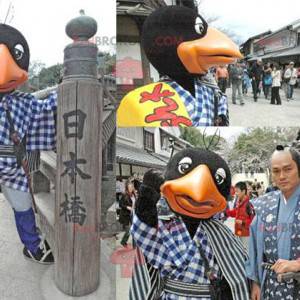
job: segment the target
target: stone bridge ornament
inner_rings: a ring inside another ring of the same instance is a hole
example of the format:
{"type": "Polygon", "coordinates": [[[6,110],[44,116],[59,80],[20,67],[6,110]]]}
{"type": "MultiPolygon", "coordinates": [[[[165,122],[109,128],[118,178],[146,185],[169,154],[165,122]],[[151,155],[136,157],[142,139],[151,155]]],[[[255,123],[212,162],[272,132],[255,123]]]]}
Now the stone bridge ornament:
{"type": "Polygon", "coordinates": [[[97,24],[95,20],[87,16],[81,11],[80,16],[70,21],[66,27],[66,33],[74,42],[65,48],[64,57],[64,69],[63,80],[58,90],[59,97],[57,123],[57,165],[55,223],[55,282],[58,288],[65,293],[72,296],[84,296],[94,291],[99,287],[100,273],[100,241],[98,227],[100,223],[102,148],[101,142],[102,132],[102,113],[103,89],[97,78],[97,46],[89,41],[97,32],[97,24]],[[86,227],[90,229],[87,233],[85,230],[78,230],[78,226],[82,228],[86,227]]]}

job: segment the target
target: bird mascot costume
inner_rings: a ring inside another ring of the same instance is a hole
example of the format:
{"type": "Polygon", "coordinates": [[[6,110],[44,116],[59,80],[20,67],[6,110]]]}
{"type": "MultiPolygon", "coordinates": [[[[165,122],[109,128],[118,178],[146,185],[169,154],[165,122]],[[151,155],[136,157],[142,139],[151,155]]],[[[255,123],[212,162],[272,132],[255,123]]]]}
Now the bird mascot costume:
{"type": "Polygon", "coordinates": [[[143,182],[140,188],[131,230],[133,238],[138,248],[130,291],[130,300],[152,300],[156,299],[167,300],[210,300],[249,300],[249,287],[244,265],[247,258],[246,252],[239,240],[232,233],[216,216],[225,209],[230,192],[231,176],[229,168],[225,161],[217,154],[207,149],[189,148],[179,152],[171,158],[165,170],[164,177],[157,170],[150,170],[145,173],[143,182]],[[167,204],[169,211],[165,209],[167,204]],[[160,203],[166,200],[165,204],[160,203]]]}
{"type": "Polygon", "coordinates": [[[0,24],[0,183],[3,194],[13,208],[17,230],[20,238],[24,246],[23,253],[25,257],[33,261],[46,264],[53,263],[53,255],[48,243],[39,236],[36,226],[30,182],[30,178],[28,160],[28,155],[34,151],[39,150],[50,150],[55,148],[55,122],[54,118],[57,105],[57,98],[56,94],[50,94],[46,100],[42,101],[29,94],[16,91],[18,87],[27,81],[30,55],[29,51],[29,47],[25,38],[17,29],[5,24],[0,24]]]}
{"type": "Polygon", "coordinates": [[[197,11],[197,9],[183,6],[167,6],[158,9],[148,16],[143,25],[141,36],[141,43],[149,61],[156,69],[160,76],[159,82],[146,85],[132,91],[123,98],[117,112],[117,122],[119,127],[142,126],[208,126],[229,126],[227,98],[219,89],[215,81],[208,78],[207,73],[211,67],[229,64],[242,57],[238,48],[226,35],[215,29],[210,27],[204,19],[197,11]]]}

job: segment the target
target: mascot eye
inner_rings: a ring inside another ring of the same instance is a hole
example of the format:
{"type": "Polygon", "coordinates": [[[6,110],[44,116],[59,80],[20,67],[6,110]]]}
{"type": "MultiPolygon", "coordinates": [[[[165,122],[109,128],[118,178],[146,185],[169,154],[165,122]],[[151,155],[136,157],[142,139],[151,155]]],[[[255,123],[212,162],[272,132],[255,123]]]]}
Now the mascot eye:
{"type": "Polygon", "coordinates": [[[205,30],[205,26],[202,19],[199,17],[197,17],[195,21],[195,30],[199,35],[203,35],[205,30]]]}
{"type": "Polygon", "coordinates": [[[17,60],[21,60],[24,54],[24,48],[21,44],[17,44],[14,48],[13,50],[15,59],[17,60]]]}
{"type": "Polygon", "coordinates": [[[219,168],[216,172],[215,174],[215,178],[218,185],[221,185],[223,183],[226,178],[226,173],[224,169],[223,168],[219,168]]]}
{"type": "Polygon", "coordinates": [[[186,174],[192,163],[192,161],[190,157],[184,157],[183,160],[182,158],[178,164],[178,169],[179,173],[184,174],[186,174]]]}

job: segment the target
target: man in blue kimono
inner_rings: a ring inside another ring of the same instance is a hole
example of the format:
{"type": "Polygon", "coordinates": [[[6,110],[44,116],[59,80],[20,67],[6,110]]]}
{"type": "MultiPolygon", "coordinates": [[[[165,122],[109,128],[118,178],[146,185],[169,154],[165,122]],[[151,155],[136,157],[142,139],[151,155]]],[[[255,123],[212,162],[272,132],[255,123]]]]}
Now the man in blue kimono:
{"type": "Polygon", "coordinates": [[[273,180],[279,190],[271,192],[259,198],[255,203],[256,216],[251,225],[250,230],[250,234],[249,259],[246,264],[246,271],[247,275],[252,281],[251,300],[259,300],[300,299],[300,286],[292,279],[285,282],[279,282],[277,279],[278,274],[300,271],[300,167],[300,154],[296,150],[280,146],[278,146],[271,158],[271,169],[273,180]]]}

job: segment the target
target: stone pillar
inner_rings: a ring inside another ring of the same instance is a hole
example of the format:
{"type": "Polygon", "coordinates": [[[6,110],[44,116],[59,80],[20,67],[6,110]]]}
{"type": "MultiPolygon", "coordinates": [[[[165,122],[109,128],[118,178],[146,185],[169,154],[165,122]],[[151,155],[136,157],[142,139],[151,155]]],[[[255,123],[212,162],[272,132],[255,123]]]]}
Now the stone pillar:
{"type": "Polygon", "coordinates": [[[57,139],[57,165],[55,219],[55,272],[54,279],[58,288],[65,293],[72,296],[84,296],[96,290],[99,284],[100,260],[100,241],[99,226],[100,222],[102,147],[101,143],[102,129],[102,113],[103,89],[97,78],[97,47],[88,40],[97,33],[97,24],[94,19],[87,17],[81,10],[81,16],[72,20],[67,24],[66,33],[74,42],[65,48],[64,67],[64,75],[62,83],[59,87],[57,126],[58,126],[57,139]]]}

